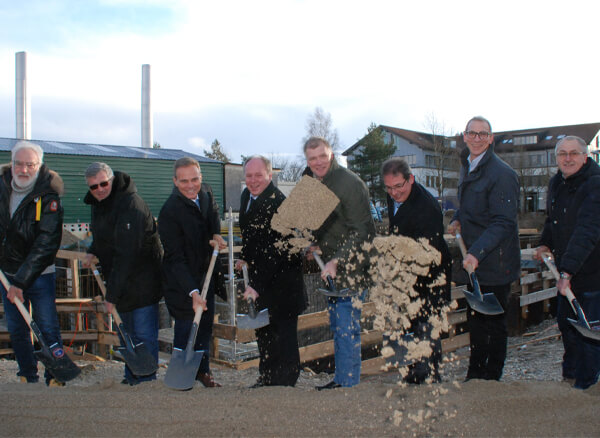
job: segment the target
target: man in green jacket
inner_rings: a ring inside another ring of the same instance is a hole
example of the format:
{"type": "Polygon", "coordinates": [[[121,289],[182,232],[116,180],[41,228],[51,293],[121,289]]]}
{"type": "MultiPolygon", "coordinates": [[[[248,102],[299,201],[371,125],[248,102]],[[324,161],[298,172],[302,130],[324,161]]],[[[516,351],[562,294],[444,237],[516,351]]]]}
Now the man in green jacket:
{"type": "MultiPolygon", "coordinates": [[[[367,255],[362,248],[363,243],[372,239],[375,234],[375,227],[370,211],[370,201],[367,186],[356,174],[338,164],[334,157],[332,147],[324,138],[312,137],[305,142],[304,151],[308,166],[305,173],[319,180],[339,198],[340,202],[319,230],[315,231],[316,247],[312,250],[320,250],[325,263],[321,276],[325,280],[328,274],[333,278],[340,289],[345,288],[360,292],[357,297],[363,301],[366,293],[368,261],[367,255]]],[[[334,379],[325,385],[317,387],[317,390],[356,386],[360,381],[361,359],[360,321],[361,315],[360,309],[353,306],[352,297],[329,298],[328,306],[330,321],[330,327],[334,335],[335,373],[334,379]]]]}

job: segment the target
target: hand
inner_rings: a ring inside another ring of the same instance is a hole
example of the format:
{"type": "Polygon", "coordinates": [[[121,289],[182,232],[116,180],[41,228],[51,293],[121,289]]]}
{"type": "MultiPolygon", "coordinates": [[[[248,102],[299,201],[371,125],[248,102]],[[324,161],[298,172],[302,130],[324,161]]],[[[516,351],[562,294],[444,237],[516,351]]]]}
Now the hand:
{"type": "Polygon", "coordinates": [[[475,271],[478,267],[478,261],[473,255],[469,254],[467,254],[467,255],[463,261],[463,266],[465,270],[470,273],[470,272],[475,271]],[[470,266],[471,270],[468,270],[470,266]]]}
{"type": "Polygon", "coordinates": [[[325,281],[327,281],[327,276],[329,275],[333,280],[334,278],[335,280],[337,271],[338,259],[333,259],[326,263],[324,268],[321,273],[321,278],[325,281]]]}
{"type": "Polygon", "coordinates": [[[306,249],[305,253],[306,259],[310,261],[313,260],[314,260],[313,252],[315,252],[319,255],[323,254],[322,253],[319,246],[315,245],[312,245],[306,249]]]}
{"type": "Polygon", "coordinates": [[[253,301],[257,301],[256,300],[259,296],[258,292],[253,288],[250,286],[248,286],[245,290],[243,296],[244,300],[248,300],[249,297],[253,299],[253,301]]]}
{"type": "Polygon", "coordinates": [[[557,283],[557,288],[560,294],[564,296],[566,296],[566,291],[567,289],[571,289],[570,280],[571,279],[560,279],[557,283]]]}
{"type": "Polygon", "coordinates": [[[20,300],[20,302],[24,302],[23,291],[19,288],[13,285],[12,284],[7,292],[7,297],[10,302],[14,304],[16,299],[20,300]]]}
{"type": "Polygon", "coordinates": [[[248,266],[247,265],[247,264],[248,263],[241,259],[237,259],[239,260],[236,260],[234,268],[235,270],[240,271],[242,270],[244,265],[248,266]]]}
{"type": "Polygon", "coordinates": [[[113,313],[114,305],[113,303],[106,301],[105,302],[105,307],[107,311],[107,313],[113,313]]]}
{"type": "Polygon", "coordinates": [[[551,255],[552,254],[550,249],[546,246],[545,245],[541,245],[535,249],[535,254],[534,252],[533,258],[536,260],[541,261],[543,260],[543,256],[547,254],[546,253],[551,255]]]}
{"type": "Polygon", "coordinates": [[[195,313],[200,306],[204,310],[202,311],[207,311],[208,309],[206,300],[203,300],[199,292],[194,292],[192,295],[192,306],[195,313]]]}
{"type": "Polygon", "coordinates": [[[448,233],[452,235],[456,235],[456,233],[461,231],[461,226],[459,221],[458,220],[454,220],[448,225],[447,229],[448,233]]]}
{"type": "Polygon", "coordinates": [[[96,257],[95,255],[91,253],[87,253],[85,256],[84,260],[82,260],[82,267],[85,268],[90,268],[92,263],[94,262],[96,257]]]}
{"type": "Polygon", "coordinates": [[[220,251],[221,250],[227,248],[227,243],[223,238],[221,235],[215,234],[213,236],[213,240],[217,242],[220,251]]]}

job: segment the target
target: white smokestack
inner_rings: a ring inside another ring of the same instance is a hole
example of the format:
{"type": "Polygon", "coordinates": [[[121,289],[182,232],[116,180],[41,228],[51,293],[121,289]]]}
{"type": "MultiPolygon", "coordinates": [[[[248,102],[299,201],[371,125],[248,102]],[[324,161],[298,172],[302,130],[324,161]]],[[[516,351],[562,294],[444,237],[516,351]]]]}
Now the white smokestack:
{"type": "Polygon", "coordinates": [[[141,145],[144,148],[153,148],[153,130],[151,104],[151,80],[150,65],[145,63],[142,67],[142,103],[141,126],[141,136],[142,140],[141,145]]]}
{"type": "Polygon", "coordinates": [[[16,135],[16,139],[31,139],[31,125],[30,127],[31,112],[30,97],[27,91],[27,59],[26,52],[17,52],[15,59],[15,69],[16,73],[15,78],[15,103],[16,135]]]}

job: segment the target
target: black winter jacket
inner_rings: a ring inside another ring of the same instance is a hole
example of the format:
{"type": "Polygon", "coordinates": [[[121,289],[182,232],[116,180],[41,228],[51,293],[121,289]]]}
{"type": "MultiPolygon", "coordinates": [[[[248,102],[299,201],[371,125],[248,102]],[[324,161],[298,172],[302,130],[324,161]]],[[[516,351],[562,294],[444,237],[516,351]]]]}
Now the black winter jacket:
{"type": "Polygon", "coordinates": [[[589,157],[582,168],[575,174],[565,179],[560,171],[549,181],[547,204],[547,217],[541,239],[541,244],[549,247],[554,252],[559,270],[568,272],[573,275],[571,283],[574,294],[578,295],[583,292],[600,290],[600,167],[589,157]]]}
{"type": "Polygon", "coordinates": [[[387,198],[389,218],[389,233],[409,237],[416,240],[423,237],[427,239],[431,245],[441,253],[441,264],[431,266],[429,276],[419,276],[415,288],[421,298],[425,299],[427,310],[433,307],[438,308],[450,300],[451,270],[451,256],[446,242],[444,238],[443,218],[441,209],[436,199],[420,184],[416,182],[412,185],[411,194],[402,204],[394,216],[394,201],[388,194],[387,198]],[[432,290],[429,285],[442,271],[445,275],[447,283],[443,287],[432,290]]]}
{"type": "Polygon", "coordinates": [[[283,318],[288,318],[299,315],[306,307],[306,303],[303,290],[302,259],[300,254],[291,254],[283,249],[279,248],[278,242],[283,242],[284,238],[270,226],[271,219],[285,198],[282,192],[271,182],[267,188],[253,201],[248,212],[246,210],[250,196],[249,190],[245,188],[241,196],[240,224],[243,240],[241,258],[249,264],[250,285],[260,294],[256,304],[259,309],[269,308],[270,317],[274,319],[283,318]]]}
{"type": "MultiPolygon", "coordinates": [[[[188,294],[195,289],[202,290],[205,275],[207,271],[213,249],[209,242],[214,234],[220,234],[220,223],[217,205],[210,186],[202,183],[202,188],[198,195],[200,202],[200,208],[191,200],[182,195],[176,186],[161,209],[158,220],[160,237],[164,248],[164,255],[162,268],[165,285],[165,298],[170,314],[176,319],[189,320],[194,318],[194,312],[192,306],[192,299],[188,294]]],[[[215,293],[212,286],[207,293],[215,293]]]]}
{"type": "Polygon", "coordinates": [[[460,207],[453,218],[460,220],[462,236],[469,251],[479,262],[476,273],[481,284],[490,286],[507,284],[518,279],[520,275],[520,248],[518,236],[519,183],[517,173],[495,154],[493,145],[491,145],[473,172],[469,172],[469,165],[468,161],[469,149],[465,148],[461,153],[462,165],[458,190],[460,207]]]}
{"type": "Polygon", "coordinates": [[[10,216],[10,198],[12,190],[11,182],[12,178],[11,165],[5,165],[0,168],[0,237],[1,241],[0,256],[0,267],[5,273],[12,277],[12,283],[23,290],[28,289],[46,268],[54,263],[56,253],[60,246],[62,234],[63,212],[59,196],[63,193],[63,182],[58,174],[48,169],[43,163],[40,168],[37,180],[32,191],[23,199],[11,219],[10,216]],[[37,205],[41,200],[41,214],[39,219],[36,214],[37,205]]]}
{"type": "Polygon", "coordinates": [[[126,174],[115,170],[110,196],[99,202],[88,192],[83,201],[91,206],[91,230],[93,237],[92,245],[88,251],[98,257],[107,285],[107,301],[116,304],[118,312],[126,312],[157,303],[162,296],[160,269],[162,250],[155,221],[145,201],[139,196],[134,181],[126,174]]]}

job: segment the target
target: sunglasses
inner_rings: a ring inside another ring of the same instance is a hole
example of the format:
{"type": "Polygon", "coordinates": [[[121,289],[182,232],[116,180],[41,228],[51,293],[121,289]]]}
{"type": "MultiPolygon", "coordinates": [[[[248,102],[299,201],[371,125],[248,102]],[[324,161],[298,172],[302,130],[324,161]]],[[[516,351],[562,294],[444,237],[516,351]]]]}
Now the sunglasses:
{"type": "Polygon", "coordinates": [[[96,184],[90,185],[89,187],[90,191],[94,191],[100,187],[105,188],[109,185],[109,181],[103,181],[103,182],[96,184]]]}

